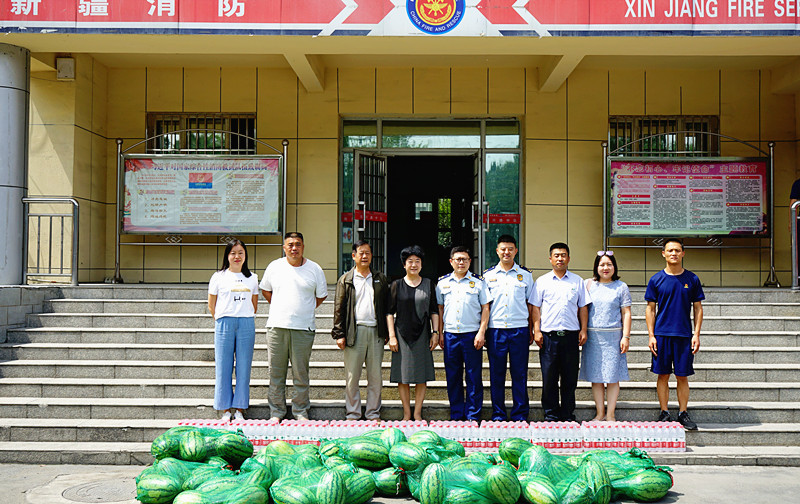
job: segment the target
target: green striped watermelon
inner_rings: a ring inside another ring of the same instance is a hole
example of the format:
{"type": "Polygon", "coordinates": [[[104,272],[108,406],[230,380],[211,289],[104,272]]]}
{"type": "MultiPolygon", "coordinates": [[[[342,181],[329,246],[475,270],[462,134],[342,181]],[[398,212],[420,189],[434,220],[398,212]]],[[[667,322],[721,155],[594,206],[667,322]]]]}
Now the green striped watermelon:
{"type": "Polygon", "coordinates": [[[286,442],[281,440],[274,440],[261,450],[263,452],[266,454],[285,455],[289,455],[294,454],[296,450],[295,450],[293,446],[286,442]]]}
{"type": "Polygon", "coordinates": [[[221,468],[229,467],[230,466],[229,462],[221,457],[217,456],[213,456],[206,459],[204,462],[206,465],[210,465],[217,466],[221,468]]]}
{"type": "Polygon", "coordinates": [[[296,447],[295,450],[296,453],[302,453],[314,455],[319,455],[319,446],[312,444],[303,444],[296,447]]]}
{"type": "Polygon", "coordinates": [[[316,496],[311,490],[303,486],[288,484],[282,485],[273,485],[270,489],[270,495],[276,504],[316,504],[316,496]]]}
{"type": "Polygon", "coordinates": [[[442,439],[436,432],[429,430],[421,430],[416,432],[415,432],[408,437],[408,442],[416,444],[442,445],[442,439]]]}
{"type": "Polygon", "coordinates": [[[270,471],[265,468],[261,468],[241,473],[241,475],[246,477],[243,479],[243,483],[256,485],[266,489],[270,487],[274,480],[270,471]]]}
{"type": "Polygon", "coordinates": [[[341,457],[337,456],[333,456],[326,459],[324,463],[324,466],[330,469],[341,466],[350,466],[350,462],[341,457]]]}
{"type": "Polygon", "coordinates": [[[237,467],[245,460],[253,455],[254,449],[253,444],[243,435],[238,433],[228,432],[216,438],[215,447],[217,454],[237,467]]]}
{"type": "Polygon", "coordinates": [[[155,469],[171,476],[182,482],[189,477],[194,469],[205,466],[205,464],[194,462],[190,462],[171,457],[167,457],[157,461],[153,464],[155,469]]]}
{"type": "Polygon", "coordinates": [[[667,493],[672,486],[673,482],[672,476],[666,469],[658,468],[652,469],[645,469],[623,478],[611,482],[616,500],[619,494],[638,501],[651,502],[662,499],[667,493]]]}
{"type": "Polygon", "coordinates": [[[323,463],[318,454],[305,453],[301,453],[296,456],[295,461],[296,466],[305,469],[312,469],[322,467],[323,463]]]}
{"type": "Polygon", "coordinates": [[[523,452],[534,445],[528,441],[520,438],[508,438],[501,442],[498,450],[500,457],[510,463],[515,467],[519,467],[519,459],[523,452]]]}
{"type": "Polygon", "coordinates": [[[580,477],[584,479],[589,485],[594,495],[594,504],[609,504],[612,494],[612,486],[607,471],[601,464],[590,459],[583,461],[580,467],[580,477]]]}
{"type": "Polygon", "coordinates": [[[376,489],[375,484],[370,471],[361,471],[354,473],[340,473],[345,475],[345,481],[346,495],[345,502],[348,504],[363,504],[373,498],[376,489]]]}
{"type": "Polygon", "coordinates": [[[316,494],[316,498],[317,504],[345,504],[346,491],[344,475],[337,471],[326,471],[317,485],[316,494]]]}
{"type": "Polygon", "coordinates": [[[488,468],[485,478],[488,490],[499,504],[514,504],[520,499],[521,489],[520,483],[513,469],[505,465],[496,465],[488,468]]]}
{"type": "Polygon", "coordinates": [[[436,463],[432,463],[425,468],[420,479],[418,494],[420,504],[443,504],[446,498],[447,490],[445,484],[446,470],[443,465],[436,463]]]}
{"type": "Polygon", "coordinates": [[[522,496],[529,504],[559,504],[559,497],[555,489],[550,481],[546,476],[529,473],[522,484],[522,496]]]}
{"type": "Polygon", "coordinates": [[[453,440],[443,439],[444,445],[443,443],[444,448],[459,455],[459,456],[464,457],[466,454],[464,446],[460,442],[453,440]]]}
{"type": "Polygon", "coordinates": [[[182,488],[184,490],[193,490],[206,481],[213,478],[226,475],[226,472],[233,476],[233,473],[216,466],[203,465],[203,466],[197,468],[192,472],[190,476],[183,481],[182,488]]]}
{"type": "Polygon", "coordinates": [[[335,442],[328,440],[321,443],[319,447],[319,453],[323,458],[335,456],[339,454],[340,450],[340,446],[335,442]]]}
{"type": "Polygon", "coordinates": [[[266,504],[269,500],[269,494],[266,489],[258,485],[248,484],[244,484],[234,491],[230,493],[225,501],[225,504],[266,504]]]}
{"type": "Polygon", "coordinates": [[[189,431],[182,434],[179,441],[179,458],[186,461],[204,461],[207,457],[207,450],[204,436],[197,431],[189,431]]]}
{"type": "Polygon", "coordinates": [[[176,457],[178,454],[178,448],[180,437],[183,433],[198,430],[193,426],[176,426],[166,431],[154,439],[151,445],[151,453],[156,460],[167,457],[176,457]]]}
{"type": "Polygon", "coordinates": [[[137,494],[136,498],[143,504],[162,504],[171,502],[182,490],[182,481],[164,473],[155,472],[151,472],[140,478],[136,485],[137,494]]]}
{"type": "Polygon", "coordinates": [[[407,495],[409,492],[407,479],[404,471],[397,469],[393,466],[385,469],[378,471],[372,473],[373,479],[375,483],[377,493],[384,496],[396,496],[407,495]]]}
{"type": "Polygon", "coordinates": [[[361,434],[359,435],[362,437],[366,437],[380,439],[384,431],[384,429],[383,429],[377,428],[379,429],[372,429],[361,434]]]}
{"type": "Polygon", "coordinates": [[[448,491],[445,499],[444,504],[495,504],[490,500],[477,493],[465,488],[453,488],[448,491]]]}
{"type": "Polygon", "coordinates": [[[361,437],[349,443],[346,449],[345,458],[359,467],[367,469],[376,470],[385,468],[390,465],[388,448],[378,438],[365,438],[361,437]]]}
{"type": "Polygon", "coordinates": [[[389,450],[395,445],[399,443],[407,441],[406,435],[399,429],[392,427],[388,427],[390,428],[385,429],[379,437],[389,450]]]}
{"type": "Polygon", "coordinates": [[[173,504],[210,504],[210,502],[203,493],[199,492],[195,490],[186,490],[177,495],[173,501],[173,504]]]}
{"type": "Polygon", "coordinates": [[[426,465],[428,461],[428,456],[425,450],[422,446],[408,442],[401,442],[394,445],[389,452],[389,460],[394,467],[401,468],[409,472],[415,471],[418,467],[426,465]]]}
{"type": "Polygon", "coordinates": [[[242,483],[234,476],[229,477],[219,477],[208,480],[197,487],[196,490],[202,493],[210,494],[219,493],[227,493],[232,491],[239,487],[242,483]]]}

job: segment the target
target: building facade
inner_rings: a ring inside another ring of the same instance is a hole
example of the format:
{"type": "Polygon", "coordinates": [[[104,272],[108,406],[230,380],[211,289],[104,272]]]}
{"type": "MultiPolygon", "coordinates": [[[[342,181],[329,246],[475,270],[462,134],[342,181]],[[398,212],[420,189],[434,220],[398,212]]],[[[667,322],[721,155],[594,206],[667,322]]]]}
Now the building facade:
{"type": "MultiPolygon", "coordinates": [[[[426,273],[433,277],[447,267],[444,255],[451,244],[468,244],[476,249],[476,270],[493,265],[495,238],[505,231],[519,236],[520,262],[537,273],[549,269],[548,250],[550,243],[564,240],[572,246],[572,269],[588,277],[596,251],[604,247],[604,141],[612,148],[652,133],[674,133],[666,145],[648,147],[656,157],[693,151],[713,157],[759,157],[774,143],[774,258],[778,280],[790,284],[789,188],[800,173],[797,169],[800,71],[796,1],[569,0],[540,2],[436,0],[366,2],[314,0],[292,8],[277,1],[221,0],[78,0],[66,2],[1,0],[2,44],[30,51],[30,103],[27,145],[27,195],[68,196],[80,201],[80,282],[97,282],[114,276],[117,208],[117,138],[125,149],[167,128],[202,127],[243,132],[278,148],[287,138],[286,227],[306,235],[306,255],[321,264],[331,284],[348,265],[350,245],[358,232],[359,198],[354,196],[354,174],[364,160],[374,160],[385,173],[385,185],[378,189],[386,217],[383,254],[389,274],[399,274],[399,248],[417,242],[429,252],[426,273]],[[682,132],[699,126],[719,135],[707,144],[682,132]]],[[[180,236],[180,244],[166,244],[164,235],[121,235],[120,274],[126,283],[205,282],[221,262],[219,236],[180,236]]],[[[761,286],[770,275],[769,238],[711,237],[699,234],[686,242],[699,247],[687,256],[686,265],[709,286],[761,286]]],[[[656,244],[651,238],[612,238],[624,281],[640,286],[664,264],[656,244]]],[[[260,271],[281,253],[278,246],[251,249],[251,268],[260,271]]],[[[274,236],[241,237],[248,243],[280,243],[274,236]]],[[[158,152],[159,146],[145,141],[131,152],[158,152]]],[[[258,142],[253,153],[267,153],[258,142]]]]}

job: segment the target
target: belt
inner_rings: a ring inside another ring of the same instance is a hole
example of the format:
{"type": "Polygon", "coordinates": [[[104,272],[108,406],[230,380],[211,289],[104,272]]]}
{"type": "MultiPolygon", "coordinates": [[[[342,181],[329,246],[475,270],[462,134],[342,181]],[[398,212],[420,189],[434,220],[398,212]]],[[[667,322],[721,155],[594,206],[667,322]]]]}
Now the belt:
{"type": "Polygon", "coordinates": [[[574,331],[568,330],[561,330],[557,331],[553,331],[545,332],[542,333],[547,334],[550,336],[562,337],[571,335],[575,335],[579,333],[579,331],[575,330],[574,331]]]}

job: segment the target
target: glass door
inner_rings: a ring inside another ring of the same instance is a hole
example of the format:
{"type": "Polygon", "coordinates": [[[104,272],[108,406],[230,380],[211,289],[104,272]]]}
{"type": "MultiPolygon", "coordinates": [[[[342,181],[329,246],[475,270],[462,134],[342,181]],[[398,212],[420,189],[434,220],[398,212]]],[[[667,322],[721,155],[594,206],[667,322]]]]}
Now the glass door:
{"type": "Polygon", "coordinates": [[[354,241],[365,240],[370,243],[373,254],[372,267],[386,274],[386,239],[387,217],[386,182],[386,158],[368,153],[356,151],[354,161],[355,175],[353,179],[353,217],[354,241]]]}
{"type": "Polygon", "coordinates": [[[488,203],[485,197],[485,174],[482,168],[482,159],[478,153],[473,156],[473,186],[472,217],[471,221],[473,236],[473,251],[472,271],[480,276],[485,268],[485,235],[488,230],[488,203]]]}

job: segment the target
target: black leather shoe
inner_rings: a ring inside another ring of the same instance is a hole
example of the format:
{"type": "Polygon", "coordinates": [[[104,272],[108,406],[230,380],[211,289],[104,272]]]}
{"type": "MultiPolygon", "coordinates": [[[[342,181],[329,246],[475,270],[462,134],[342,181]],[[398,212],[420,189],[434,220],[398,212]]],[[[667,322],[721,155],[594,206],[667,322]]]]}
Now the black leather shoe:
{"type": "Polygon", "coordinates": [[[697,424],[693,421],[690,418],[687,411],[679,412],[678,420],[686,430],[697,430],[697,424]]]}
{"type": "Polygon", "coordinates": [[[662,422],[669,422],[673,421],[673,419],[670,414],[668,410],[662,410],[657,420],[657,421],[662,422]]]}

